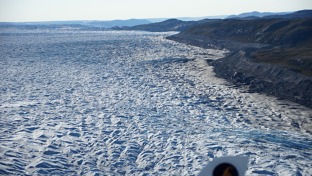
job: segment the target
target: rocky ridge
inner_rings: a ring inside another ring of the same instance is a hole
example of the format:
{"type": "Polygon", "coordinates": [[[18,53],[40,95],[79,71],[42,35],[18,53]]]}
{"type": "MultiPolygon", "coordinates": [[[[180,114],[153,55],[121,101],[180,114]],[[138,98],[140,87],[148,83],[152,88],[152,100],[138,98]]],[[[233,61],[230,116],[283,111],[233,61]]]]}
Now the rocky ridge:
{"type": "Polygon", "coordinates": [[[265,94],[273,95],[279,98],[289,100],[305,106],[311,108],[312,108],[312,80],[311,76],[307,76],[293,71],[286,68],[271,64],[263,63],[256,63],[252,61],[248,55],[248,52],[242,51],[236,51],[225,57],[219,60],[214,61],[209,64],[214,65],[214,71],[216,72],[217,76],[222,77],[238,85],[248,86],[250,92],[254,92],[267,93],[265,94]]]}
{"type": "Polygon", "coordinates": [[[221,77],[237,85],[243,85],[249,87],[250,91],[255,92],[264,93],[295,102],[310,108],[312,108],[312,28],[312,18],[306,15],[312,11],[301,11],[293,14],[294,18],[290,18],[289,14],[282,18],[283,16],[279,18],[262,18],[250,20],[242,19],[230,19],[207,22],[207,23],[192,27],[175,35],[168,37],[168,39],[205,48],[225,48],[231,51],[226,57],[215,61],[209,61],[209,64],[213,65],[217,76],[221,77]],[[305,17],[300,17],[301,13],[305,17]]]}

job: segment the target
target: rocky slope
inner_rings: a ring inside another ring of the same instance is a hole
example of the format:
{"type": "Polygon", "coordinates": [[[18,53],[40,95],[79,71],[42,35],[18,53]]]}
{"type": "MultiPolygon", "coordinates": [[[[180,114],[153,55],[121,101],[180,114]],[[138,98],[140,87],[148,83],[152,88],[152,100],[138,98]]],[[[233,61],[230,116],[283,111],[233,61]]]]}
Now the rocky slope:
{"type": "Polygon", "coordinates": [[[272,64],[262,63],[256,63],[250,59],[248,52],[242,51],[237,51],[232,53],[224,58],[215,61],[210,63],[214,68],[216,75],[224,78],[231,82],[235,83],[237,85],[241,85],[248,86],[251,92],[259,92],[264,93],[295,102],[310,108],[312,108],[312,77],[301,74],[280,66],[272,64]]]}
{"type": "Polygon", "coordinates": [[[215,67],[215,71],[217,75],[237,84],[242,85],[247,85],[251,91],[266,93],[284,99],[290,100],[306,106],[312,108],[312,18],[300,18],[301,13],[305,17],[312,11],[301,11],[294,14],[294,18],[290,18],[290,14],[283,18],[263,18],[251,20],[227,19],[226,20],[212,21],[192,27],[176,35],[168,37],[169,39],[206,48],[225,48],[231,51],[229,55],[219,60],[210,63],[215,67]]]}
{"type": "Polygon", "coordinates": [[[261,62],[278,65],[309,76],[312,76],[312,18],[307,19],[269,19],[247,20],[240,20],[234,19],[209,22],[198,26],[193,27],[176,35],[167,38],[170,39],[189,44],[207,48],[213,47],[220,48],[226,48],[233,51],[240,50],[253,50],[249,56],[256,62],[261,62]]]}
{"type": "MultiPolygon", "coordinates": [[[[281,65],[262,62],[257,62],[250,56],[252,52],[247,52],[244,50],[237,50],[225,57],[216,61],[210,62],[211,65],[213,65],[217,76],[224,78],[233,83],[239,85],[249,86],[250,91],[255,92],[264,93],[295,102],[308,107],[312,108],[312,77],[295,71],[281,65]]],[[[294,62],[298,63],[298,67],[307,67],[307,69],[311,70],[311,61],[307,60],[308,64],[300,60],[293,59],[294,62]]],[[[293,67],[297,66],[294,63],[293,67]]]]}

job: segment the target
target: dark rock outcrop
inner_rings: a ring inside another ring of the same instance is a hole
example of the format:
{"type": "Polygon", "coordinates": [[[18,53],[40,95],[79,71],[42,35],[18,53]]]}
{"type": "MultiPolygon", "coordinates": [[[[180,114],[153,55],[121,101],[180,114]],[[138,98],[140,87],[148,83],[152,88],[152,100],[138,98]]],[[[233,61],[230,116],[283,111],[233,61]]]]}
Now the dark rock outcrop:
{"type": "Polygon", "coordinates": [[[289,100],[305,106],[311,108],[312,108],[312,77],[306,76],[288,69],[274,65],[265,63],[255,63],[248,57],[248,53],[241,51],[236,51],[225,57],[216,61],[208,63],[213,65],[217,76],[222,77],[231,82],[237,85],[244,85],[249,87],[249,91],[254,92],[267,93],[265,94],[273,95],[279,98],[289,100]]]}
{"type": "Polygon", "coordinates": [[[267,44],[253,43],[244,43],[232,40],[221,39],[215,38],[211,38],[207,36],[201,35],[196,35],[189,33],[179,33],[179,34],[168,36],[167,39],[172,40],[190,45],[196,46],[204,48],[209,48],[222,49],[226,48],[226,49],[234,51],[235,50],[240,50],[254,48],[262,48],[266,46],[267,46],[267,44]]]}
{"type": "Polygon", "coordinates": [[[275,46],[292,47],[296,47],[302,45],[302,44],[312,46],[312,17],[307,19],[266,19],[246,20],[230,19],[224,20],[212,21],[199,25],[190,28],[176,35],[190,35],[203,37],[208,38],[212,40],[224,40],[234,42],[232,41],[243,43],[257,43],[270,45],[275,46]]]}
{"type": "Polygon", "coordinates": [[[254,92],[264,93],[295,102],[310,108],[312,108],[312,18],[297,18],[299,14],[308,14],[312,11],[304,11],[295,14],[295,18],[273,18],[248,20],[228,19],[226,20],[212,21],[192,27],[175,35],[167,37],[168,39],[205,48],[225,48],[231,51],[229,55],[216,61],[209,61],[209,65],[213,65],[217,76],[224,78],[237,85],[249,86],[249,91],[254,92]]]}

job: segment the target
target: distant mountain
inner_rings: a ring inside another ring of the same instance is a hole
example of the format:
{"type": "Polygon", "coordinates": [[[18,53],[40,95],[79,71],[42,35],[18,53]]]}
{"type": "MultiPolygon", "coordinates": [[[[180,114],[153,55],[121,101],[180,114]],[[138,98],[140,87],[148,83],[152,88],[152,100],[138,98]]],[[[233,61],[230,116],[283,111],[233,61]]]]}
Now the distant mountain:
{"type": "Polygon", "coordinates": [[[252,11],[254,12],[250,12],[242,13],[238,15],[231,15],[225,18],[227,19],[231,19],[235,18],[238,19],[242,18],[255,17],[259,17],[259,18],[267,16],[279,15],[283,15],[288,13],[292,13],[290,12],[284,12],[276,13],[268,12],[264,12],[252,11]]]}
{"type": "Polygon", "coordinates": [[[180,17],[176,19],[178,19],[184,21],[197,21],[207,19],[223,19],[227,17],[229,15],[220,15],[216,16],[212,16],[196,17],[180,17]]]}
{"type": "Polygon", "coordinates": [[[231,15],[225,18],[228,19],[238,19],[251,20],[259,18],[312,18],[312,10],[300,10],[302,11],[290,12],[280,12],[276,13],[266,12],[256,12],[258,11],[244,13],[237,15],[231,15]]]}
{"type": "MultiPolygon", "coordinates": [[[[178,17],[173,19],[175,19],[183,21],[198,21],[206,19],[223,19],[227,17],[229,15],[220,15],[216,16],[210,16],[194,17],[178,17]]],[[[147,18],[149,19],[145,19],[153,23],[155,23],[165,21],[173,18],[147,18]]]]}
{"type": "Polygon", "coordinates": [[[109,28],[118,26],[120,27],[127,26],[129,27],[138,25],[147,24],[151,23],[151,21],[144,19],[131,19],[127,20],[121,20],[103,21],[89,21],[84,24],[89,25],[95,27],[102,27],[109,28]]]}
{"type": "MultiPolygon", "coordinates": [[[[278,13],[262,12],[264,13],[258,12],[253,12],[245,13],[224,19],[205,19],[197,21],[184,21],[177,19],[171,19],[160,22],[144,24],[135,26],[118,27],[114,27],[111,29],[122,30],[138,30],[155,32],[174,31],[185,31],[194,27],[193,31],[194,30],[198,30],[196,31],[200,33],[203,32],[208,33],[208,31],[204,31],[208,28],[211,29],[215,26],[219,26],[219,28],[215,30],[215,33],[221,33],[217,30],[224,30],[226,29],[230,31],[237,29],[238,25],[249,25],[245,27],[247,27],[256,29],[256,26],[263,25],[262,21],[256,21],[252,24],[242,24],[246,22],[238,21],[228,21],[231,20],[251,20],[270,19],[274,19],[278,18],[281,19],[304,18],[312,18],[312,10],[304,10],[291,13],[285,12],[278,13]],[[232,26],[226,24],[232,23],[232,26]],[[255,24],[258,23],[260,24],[255,24]]],[[[220,36],[221,38],[228,35],[225,33],[220,36]]],[[[282,23],[275,24],[277,28],[277,26],[282,25],[283,21],[282,23]]],[[[235,36],[239,36],[232,34],[235,36]]],[[[252,31],[255,32],[257,31],[252,31]]],[[[242,38],[245,39],[247,38],[242,38]]]]}
{"type": "Polygon", "coordinates": [[[312,10],[300,10],[302,11],[292,12],[294,13],[280,14],[271,15],[264,17],[267,18],[312,18],[312,10]]]}
{"type": "Polygon", "coordinates": [[[147,24],[151,23],[150,21],[143,19],[130,19],[128,20],[122,20],[102,21],[87,21],[83,20],[71,21],[54,21],[34,22],[15,22],[9,23],[11,22],[6,22],[0,23],[1,26],[21,26],[25,27],[30,26],[38,26],[51,28],[66,27],[90,28],[110,28],[118,26],[121,27],[127,26],[128,27],[145,24],[147,24]]]}
{"type": "Polygon", "coordinates": [[[112,29],[121,30],[136,30],[147,31],[156,32],[175,31],[184,31],[194,26],[198,25],[211,21],[215,21],[218,19],[207,19],[196,21],[184,21],[176,19],[171,19],[160,22],[147,24],[146,24],[130,27],[116,27],[112,29]]]}
{"type": "Polygon", "coordinates": [[[147,24],[140,25],[132,27],[115,28],[113,29],[131,30],[139,30],[156,32],[171,31],[179,31],[183,28],[194,23],[195,22],[187,22],[175,19],[170,19],[164,21],[155,23],[147,24]]]}

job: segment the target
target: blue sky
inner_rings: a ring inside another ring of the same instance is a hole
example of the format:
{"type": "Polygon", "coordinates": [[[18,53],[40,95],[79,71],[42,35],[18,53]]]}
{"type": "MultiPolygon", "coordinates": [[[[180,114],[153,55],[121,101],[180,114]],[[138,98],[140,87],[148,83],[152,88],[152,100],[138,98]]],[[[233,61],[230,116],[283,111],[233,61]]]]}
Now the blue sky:
{"type": "Polygon", "coordinates": [[[0,21],[9,21],[13,22],[30,21],[45,21],[68,20],[108,20],[119,19],[142,18],[163,18],[186,17],[196,17],[222,15],[227,15],[236,14],[253,11],[270,12],[277,12],[294,11],[304,9],[312,9],[312,0],[0,0],[0,21]]]}

